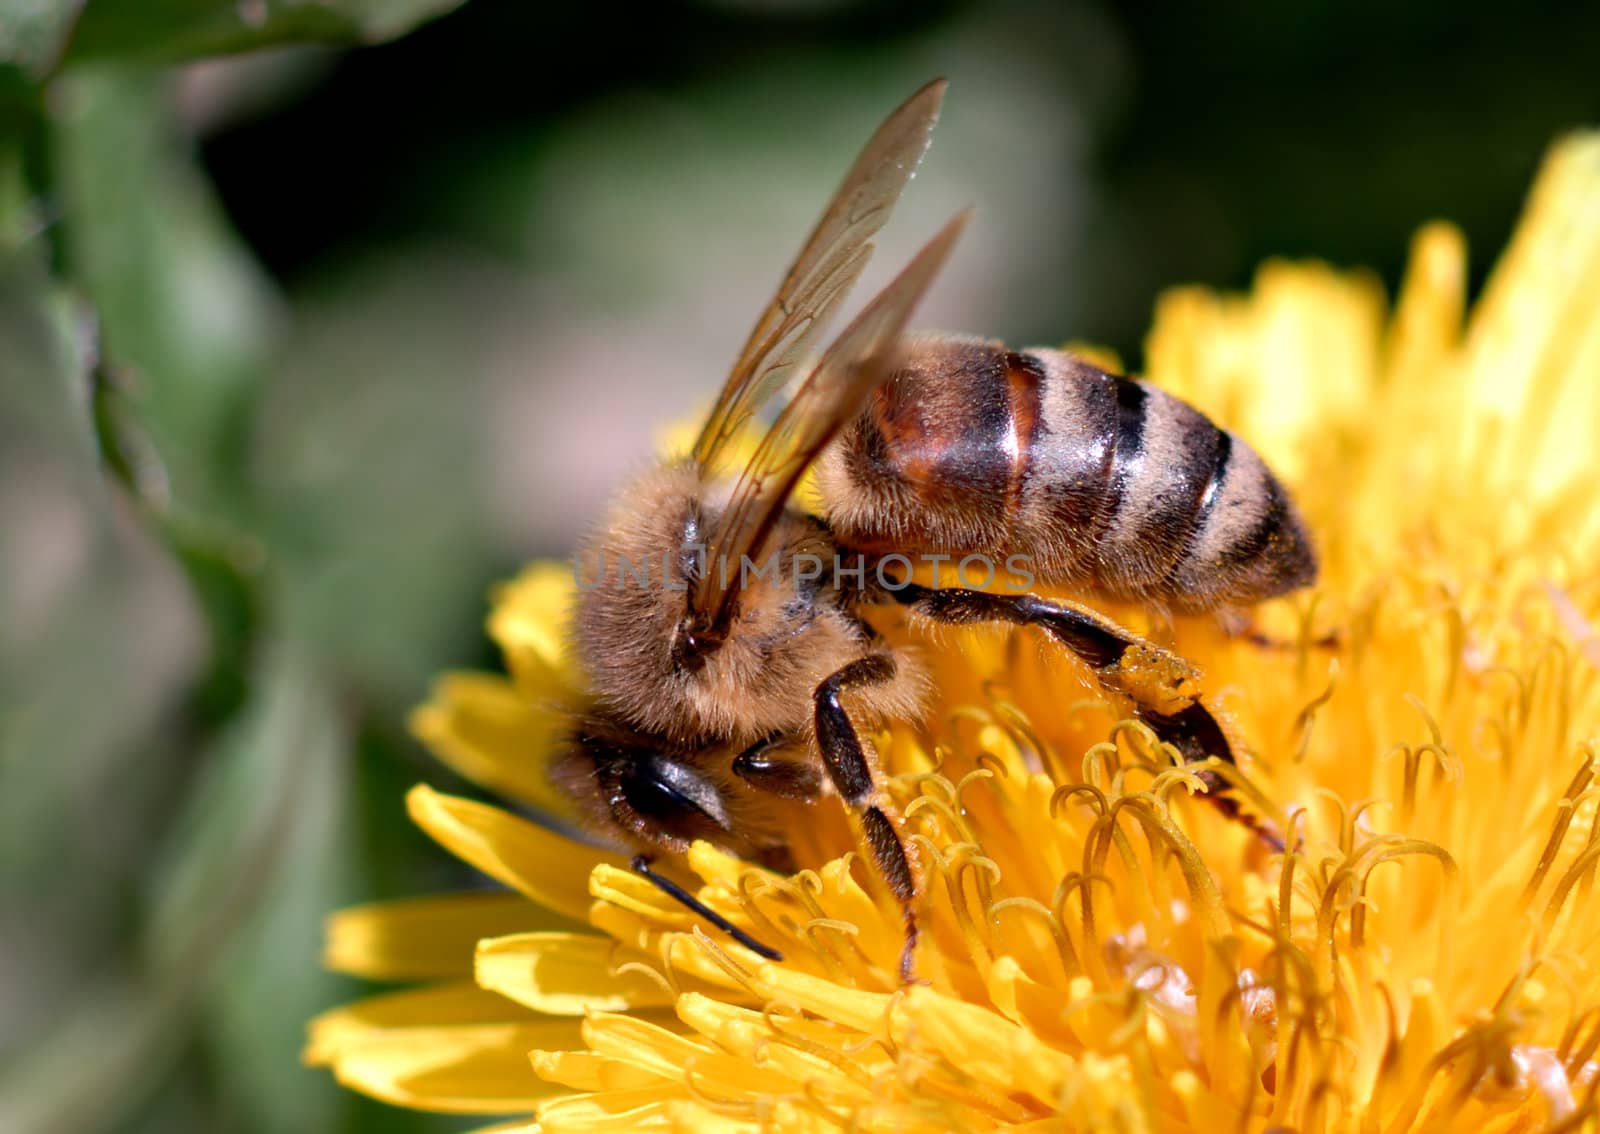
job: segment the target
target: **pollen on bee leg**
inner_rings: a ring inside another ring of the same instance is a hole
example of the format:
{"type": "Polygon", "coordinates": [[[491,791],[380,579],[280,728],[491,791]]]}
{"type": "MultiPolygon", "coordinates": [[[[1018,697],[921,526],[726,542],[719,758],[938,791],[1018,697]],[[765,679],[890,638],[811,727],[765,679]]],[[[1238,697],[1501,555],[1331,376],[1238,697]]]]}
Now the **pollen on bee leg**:
{"type": "Polygon", "coordinates": [[[1141,640],[1133,643],[1123,650],[1108,677],[1112,686],[1157,713],[1166,716],[1176,714],[1194,703],[1200,692],[1197,671],[1177,654],[1141,640]]]}

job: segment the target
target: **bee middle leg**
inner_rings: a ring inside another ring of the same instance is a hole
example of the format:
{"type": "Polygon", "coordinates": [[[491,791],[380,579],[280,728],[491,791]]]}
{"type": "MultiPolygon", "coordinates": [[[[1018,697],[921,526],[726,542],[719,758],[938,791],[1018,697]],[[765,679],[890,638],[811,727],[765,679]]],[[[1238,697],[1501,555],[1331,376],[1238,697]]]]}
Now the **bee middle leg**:
{"type": "MultiPolygon", "coordinates": [[[[993,622],[1038,626],[1091,667],[1102,686],[1132,702],[1135,718],[1146,724],[1160,741],[1171,744],[1188,763],[1214,757],[1235,765],[1234,749],[1214,716],[1201,700],[1197,670],[1183,658],[1136,635],[1107,618],[1072,605],[1027,594],[1004,595],[959,588],[930,588],[910,583],[889,593],[899,602],[930,619],[949,624],[993,622]]],[[[1281,836],[1269,827],[1244,815],[1233,797],[1219,793],[1225,785],[1215,773],[1201,771],[1211,801],[1228,816],[1246,823],[1278,850],[1283,849],[1281,836]]]]}
{"type": "Polygon", "coordinates": [[[847,665],[823,681],[813,693],[816,740],[827,774],[844,803],[857,815],[872,862],[902,907],[906,938],[900,961],[900,978],[908,983],[912,976],[912,959],[919,932],[912,903],[918,890],[916,870],[894,823],[894,809],[883,787],[881,770],[869,746],[864,744],[841,700],[843,693],[893,680],[897,668],[893,656],[875,653],[847,665]]]}

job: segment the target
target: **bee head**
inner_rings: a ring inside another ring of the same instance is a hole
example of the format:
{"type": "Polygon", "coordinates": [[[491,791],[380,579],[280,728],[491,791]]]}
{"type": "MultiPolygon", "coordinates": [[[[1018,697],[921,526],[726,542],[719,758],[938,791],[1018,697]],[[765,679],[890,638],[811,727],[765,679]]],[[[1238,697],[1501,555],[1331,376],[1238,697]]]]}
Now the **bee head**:
{"type": "Polygon", "coordinates": [[[733,771],[735,751],[723,743],[691,748],[641,732],[601,711],[576,713],[564,743],[557,748],[550,766],[550,779],[575,805],[579,822],[588,832],[620,850],[685,851],[694,840],[706,840],[744,858],[777,867],[792,866],[776,812],[774,794],[756,791],[733,771]]]}

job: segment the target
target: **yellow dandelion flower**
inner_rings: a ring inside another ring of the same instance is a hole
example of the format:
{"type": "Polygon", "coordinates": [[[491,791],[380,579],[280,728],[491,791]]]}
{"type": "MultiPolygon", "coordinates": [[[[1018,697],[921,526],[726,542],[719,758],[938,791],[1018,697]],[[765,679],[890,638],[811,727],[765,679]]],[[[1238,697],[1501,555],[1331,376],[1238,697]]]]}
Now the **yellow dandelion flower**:
{"type": "MultiPolygon", "coordinates": [[[[893,726],[878,741],[910,834],[928,868],[915,984],[900,984],[901,911],[857,859],[842,807],[812,807],[792,838],[809,870],[784,878],[696,844],[682,873],[706,904],[785,955],[772,963],[711,931],[616,859],[505,810],[416,788],[410,812],[435,839],[507,890],[373,906],[334,917],[327,958],[347,973],[428,984],[332,1012],[313,1023],[307,1057],[355,1088],[410,1107],[524,1117],[506,1128],[554,1132],[662,1129],[1525,1131],[1600,1127],[1600,824],[1600,630],[1600,506],[1600,136],[1579,136],[1553,150],[1514,239],[1468,318],[1464,242],[1443,224],[1421,231],[1392,312],[1372,279],[1318,265],[1270,263],[1242,298],[1187,288],[1162,299],[1148,345],[1148,376],[1252,440],[1295,489],[1325,559],[1317,590],[1261,610],[1258,626],[1277,647],[1192,619],[1174,631],[1248,752],[1228,775],[1248,809],[1283,825],[1286,854],[1192,795],[1202,784],[1027,633],[952,635],[937,652],[937,721],[929,732],[893,726]]],[[[540,565],[497,593],[489,629],[504,651],[510,676],[449,675],[415,717],[415,730],[455,769],[520,805],[561,814],[535,763],[556,722],[541,709],[571,681],[558,644],[572,583],[565,565],[540,565]]]]}

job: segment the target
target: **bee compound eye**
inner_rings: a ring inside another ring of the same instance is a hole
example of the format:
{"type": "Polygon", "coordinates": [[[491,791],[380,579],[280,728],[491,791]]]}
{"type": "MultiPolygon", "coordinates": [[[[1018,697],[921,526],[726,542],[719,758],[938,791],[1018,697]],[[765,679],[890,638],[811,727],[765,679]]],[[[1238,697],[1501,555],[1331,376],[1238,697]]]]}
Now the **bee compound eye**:
{"type": "Polygon", "coordinates": [[[638,759],[623,775],[619,785],[628,805],[637,815],[670,834],[687,839],[712,836],[729,831],[729,817],[721,796],[714,783],[688,764],[662,757],[638,759]]]}

